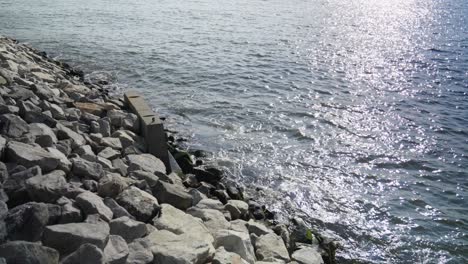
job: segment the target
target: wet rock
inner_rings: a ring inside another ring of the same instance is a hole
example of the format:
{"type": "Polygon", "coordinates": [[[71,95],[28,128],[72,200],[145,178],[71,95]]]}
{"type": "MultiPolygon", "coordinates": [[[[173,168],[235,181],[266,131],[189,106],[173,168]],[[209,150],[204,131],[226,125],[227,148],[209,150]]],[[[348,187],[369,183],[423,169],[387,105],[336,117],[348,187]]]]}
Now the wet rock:
{"type": "Polygon", "coordinates": [[[9,210],[6,219],[5,217],[6,228],[7,226],[8,238],[11,240],[15,240],[36,241],[40,240],[43,230],[48,223],[50,218],[47,204],[30,202],[13,208],[9,210]]]}
{"type": "Polygon", "coordinates": [[[30,178],[25,181],[25,186],[30,198],[34,201],[50,203],[54,203],[57,199],[61,197],[64,192],[66,188],[67,183],[65,178],[66,174],[62,170],[57,170],[52,172],[45,175],[41,175],[35,176],[30,178]]]}
{"type": "Polygon", "coordinates": [[[114,235],[118,235],[122,237],[125,241],[129,243],[136,239],[140,238],[146,235],[148,231],[147,227],[145,223],[133,220],[128,217],[124,216],[113,220],[110,223],[110,233],[114,235]]]}
{"type": "Polygon", "coordinates": [[[98,196],[91,192],[86,192],[82,193],[76,197],[76,202],[81,209],[82,209],[84,213],[88,215],[93,214],[99,214],[104,221],[109,221],[112,219],[113,215],[111,209],[106,206],[103,201],[101,197],[98,196]]]}
{"type": "Polygon", "coordinates": [[[222,175],[217,173],[205,170],[199,169],[194,169],[190,172],[192,173],[195,175],[196,175],[198,181],[201,182],[206,182],[212,184],[216,184],[221,180],[222,176],[222,175]]]}
{"type": "Polygon", "coordinates": [[[22,119],[19,117],[13,114],[5,114],[0,116],[0,133],[9,137],[14,138],[18,138],[22,136],[24,134],[28,132],[29,128],[28,124],[22,119]]]}
{"type": "Polygon", "coordinates": [[[200,240],[184,234],[178,235],[166,230],[158,230],[151,233],[147,238],[151,246],[151,250],[154,256],[154,263],[171,263],[190,264],[188,263],[200,264],[205,263],[211,259],[215,251],[211,243],[204,240],[200,240]]]}
{"type": "Polygon", "coordinates": [[[124,208],[117,203],[114,199],[108,197],[104,199],[104,203],[112,210],[114,217],[115,218],[125,217],[129,217],[130,219],[134,219],[134,217],[124,208]]]}
{"type": "Polygon", "coordinates": [[[157,198],[159,202],[164,203],[168,203],[179,209],[185,210],[190,207],[191,207],[192,203],[192,199],[191,195],[187,193],[183,187],[176,185],[160,181],[158,181],[153,189],[153,195],[157,198]]]}
{"type": "Polygon", "coordinates": [[[55,225],[47,226],[44,231],[42,238],[43,245],[57,249],[61,255],[65,255],[71,253],[76,250],[82,245],[88,243],[95,245],[100,249],[103,249],[107,243],[109,235],[109,226],[104,223],[100,222],[98,223],[75,223],[55,225]]]}
{"type": "Polygon", "coordinates": [[[41,123],[33,123],[29,125],[29,130],[31,134],[35,136],[35,143],[39,144],[40,146],[44,148],[46,147],[50,147],[57,143],[58,140],[56,136],[51,128],[45,124],[41,123]]]}
{"type": "Polygon", "coordinates": [[[256,260],[253,247],[248,233],[245,233],[232,230],[221,230],[216,233],[215,239],[215,247],[217,248],[223,246],[227,251],[236,253],[242,257],[245,260],[250,263],[255,263],[256,260]]]}
{"type": "Polygon", "coordinates": [[[224,247],[220,247],[216,249],[216,252],[213,259],[212,264],[248,264],[248,262],[242,259],[238,254],[231,252],[225,251],[224,247]]]}
{"type": "Polygon", "coordinates": [[[249,206],[249,212],[251,216],[252,217],[257,220],[261,220],[265,219],[265,216],[263,208],[259,204],[254,201],[250,200],[248,204],[249,206]]]}
{"type": "Polygon", "coordinates": [[[81,245],[76,251],[64,258],[61,262],[61,264],[82,264],[86,263],[99,264],[104,264],[105,262],[104,254],[100,248],[93,244],[88,243],[84,243],[86,244],[81,245]]]}
{"type": "Polygon", "coordinates": [[[149,248],[150,248],[150,244],[145,240],[147,239],[138,239],[133,242],[129,244],[128,243],[129,253],[126,264],[146,264],[153,263],[153,254],[149,248]]]}
{"type": "Polygon", "coordinates": [[[86,141],[83,136],[65,126],[61,124],[57,124],[56,126],[57,130],[57,136],[59,140],[67,139],[71,139],[72,144],[72,148],[74,148],[85,145],[86,141]]]}
{"type": "Polygon", "coordinates": [[[150,154],[133,154],[126,157],[130,172],[131,171],[140,170],[147,171],[153,173],[155,172],[166,173],[166,169],[164,163],[160,160],[154,156],[150,154]]]}
{"type": "Polygon", "coordinates": [[[10,241],[0,246],[0,256],[5,259],[6,263],[13,264],[59,264],[59,253],[55,250],[51,248],[39,245],[40,244],[23,241],[10,241]]]}
{"type": "Polygon", "coordinates": [[[98,180],[104,176],[104,172],[103,168],[101,164],[95,162],[91,162],[80,158],[74,158],[71,160],[73,165],[72,170],[73,174],[80,177],[94,179],[94,180],[98,180]]]}
{"type": "Polygon", "coordinates": [[[41,148],[26,144],[14,141],[10,141],[7,145],[7,151],[6,155],[8,160],[15,162],[28,168],[37,165],[43,170],[41,171],[48,172],[54,170],[59,164],[60,160],[46,151],[41,148]]]}
{"type": "Polygon", "coordinates": [[[224,204],[226,204],[230,198],[229,197],[226,191],[224,190],[216,190],[212,192],[212,195],[216,197],[224,204]]]}
{"type": "Polygon", "coordinates": [[[238,200],[229,200],[225,206],[224,205],[224,209],[230,212],[231,216],[233,220],[246,217],[248,213],[248,204],[242,201],[238,200]]]}
{"type": "Polygon", "coordinates": [[[244,198],[243,194],[240,188],[237,187],[232,185],[228,185],[226,189],[227,192],[230,198],[236,200],[243,200],[244,198]]]}
{"type": "Polygon", "coordinates": [[[147,222],[157,215],[160,209],[157,199],[147,192],[143,191],[136,187],[131,186],[122,192],[115,200],[139,221],[147,222]]]}
{"type": "Polygon", "coordinates": [[[273,233],[269,233],[258,237],[255,239],[255,243],[256,255],[259,260],[264,260],[277,259],[285,261],[290,261],[289,254],[285,245],[283,241],[280,237],[273,233]]]}
{"type": "Polygon", "coordinates": [[[300,264],[323,264],[324,262],[320,253],[319,250],[318,246],[308,246],[300,249],[296,251],[292,254],[292,259],[300,264]]]}
{"type": "Polygon", "coordinates": [[[105,262],[108,264],[125,264],[129,253],[128,245],[127,244],[123,238],[117,235],[110,235],[109,240],[104,250],[105,262]]]}

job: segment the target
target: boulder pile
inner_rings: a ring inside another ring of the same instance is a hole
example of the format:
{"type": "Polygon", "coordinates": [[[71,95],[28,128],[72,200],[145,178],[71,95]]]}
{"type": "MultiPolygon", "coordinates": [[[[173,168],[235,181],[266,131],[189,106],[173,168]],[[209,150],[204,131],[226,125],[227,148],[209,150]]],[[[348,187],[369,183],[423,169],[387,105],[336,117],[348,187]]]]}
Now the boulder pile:
{"type": "Polygon", "coordinates": [[[84,74],[64,63],[52,60],[45,54],[8,38],[0,37],[0,263],[87,264],[208,263],[218,264],[225,263],[334,263],[334,250],[329,250],[334,244],[311,238],[300,219],[293,225],[288,226],[270,221],[271,215],[264,207],[245,197],[236,185],[223,183],[222,171],[192,163],[190,155],[168,142],[170,150],[181,169],[178,173],[170,172],[156,156],[146,153],[145,140],[140,134],[138,117],[129,111],[122,97],[110,95],[103,82],[84,82],[84,74]]]}

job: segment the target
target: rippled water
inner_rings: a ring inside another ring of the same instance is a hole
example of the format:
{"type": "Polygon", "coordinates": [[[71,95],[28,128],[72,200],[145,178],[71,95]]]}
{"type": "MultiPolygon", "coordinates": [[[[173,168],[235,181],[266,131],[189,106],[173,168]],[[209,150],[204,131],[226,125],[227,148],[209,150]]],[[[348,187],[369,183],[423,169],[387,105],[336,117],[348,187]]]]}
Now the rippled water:
{"type": "Polygon", "coordinates": [[[468,184],[468,5],[465,0],[322,0],[260,1],[186,0],[92,1],[0,0],[0,33],[16,37],[88,71],[99,71],[111,74],[120,88],[135,87],[145,94],[160,112],[170,117],[170,126],[190,137],[191,147],[212,151],[214,160],[248,185],[265,187],[258,195],[279,212],[302,212],[311,223],[341,240],[344,248],[340,253],[343,262],[400,263],[468,263],[468,204],[466,200],[468,184]]]}

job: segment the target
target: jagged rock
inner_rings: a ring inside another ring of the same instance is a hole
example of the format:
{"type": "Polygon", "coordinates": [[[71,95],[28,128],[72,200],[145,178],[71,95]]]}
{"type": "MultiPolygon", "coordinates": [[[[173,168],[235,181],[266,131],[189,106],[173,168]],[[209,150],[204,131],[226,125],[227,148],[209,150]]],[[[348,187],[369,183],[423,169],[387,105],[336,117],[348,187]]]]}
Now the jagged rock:
{"type": "Polygon", "coordinates": [[[137,171],[133,171],[128,175],[131,177],[138,180],[143,180],[147,182],[148,184],[148,186],[153,187],[158,183],[159,179],[154,173],[149,172],[140,170],[135,170],[137,171]]]}
{"type": "Polygon", "coordinates": [[[75,108],[68,108],[63,111],[66,113],[67,119],[69,121],[76,121],[80,120],[81,116],[81,111],[79,109],[75,108]]]}
{"type": "Polygon", "coordinates": [[[27,101],[20,101],[18,102],[19,114],[23,119],[27,112],[40,112],[43,110],[38,106],[37,106],[30,101],[29,100],[27,101]]]}
{"type": "Polygon", "coordinates": [[[50,127],[45,124],[41,123],[33,123],[29,125],[29,130],[31,134],[35,136],[35,143],[39,144],[40,146],[44,148],[46,147],[50,147],[57,143],[57,138],[53,131],[50,127]]]}
{"type": "Polygon", "coordinates": [[[11,240],[15,240],[36,241],[40,240],[44,227],[50,222],[48,221],[53,221],[51,216],[49,213],[49,208],[48,204],[31,202],[13,208],[9,210],[5,221],[8,233],[8,238],[11,240]]]}
{"type": "Polygon", "coordinates": [[[105,137],[101,139],[101,144],[106,147],[110,147],[110,148],[118,150],[122,149],[122,145],[120,141],[120,139],[116,138],[109,137],[105,137]]]}
{"type": "Polygon", "coordinates": [[[105,197],[115,197],[119,194],[125,189],[129,186],[129,179],[123,177],[118,174],[114,173],[107,173],[107,175],[100,179],[98,188],[98,192],[100,196],[105,197]]]}
{"type": "Polygon", "coordinates": [[[220,247],[218,248],[217,248],[213,259],[212,264],[248,264],[248,262],[242,259],[238,254],[231,252],[225,251],[224,247],[220,247]]]}
{"type": "Polygon", "coordinates": [[[119,205],[114,199],[107,197],[104,199],[104,203],[112,210],[114,217],[114,218],[127,217],[134,219],[134,217],[124,208],[119,205]]]}
{"type": "Polygon", "coordinates": [[[221,230],[216,233],[215,239],[215,244],[214,242],[216,248],[223,246],[227,251],[236,253],[242,257],[245,260],[250,263],[255,263],[256,260],[253,247],[251,241],[250,236],[246,233],[236,231],[232,230],[221,230]]]}
{"type": "Polygon", "coordinates": [[[201,219],[196,218],[168,204],[161,204],[161,212],[160,217],[153,218],[153,224],[156,228],[161,229],[167,230],[178,235],[182,234],[186,234],[191,237],[211,243],[215,240],[210,233],[206,226],[202,223],[201,219]]]}
{"type": "Polygon", "coordinates": [[[47,125],[47,126],[54,127],[56,126],[57,122],[56,120],[52,118],[51,114],[49,115],[45,112],[39,112],[31,111],[27,111],[24,116],[24,121],[28,122],[29,123],[43,123],[47,125]]]}
{"type": "Polygon", "coordinates": [[[158,230],[151,233],[147,238],[151,246],[151,250],[154,256],[154,263],[194,264],[200,264],[205,263],[211,259],[215,251],[211,243],[210,243],[205,240],[192,237],[187,234],[178,235],[166,230],[158,230]]]}
{"type": "Polygon", "coordinates": [[[104,264],[105,260],[103,252],[100,248],[93,244],[86,243],[81,245],[78,249],[71,254],[65,257],[61,262],[61,264],[82,264],[86,263],[93,264],[104,264]]]}
{"type": "Polygon", "coordinates": [[[212,209],[201,209],[196,207],[192,207],[187,210],[187,213],[195,217],[199,218],[203,221],[205,226],[210,230],[211,234],[215,235],[218,231],[224,229],[228,229],[230,225],[228,221],[225,218],[222,212],[212,209]]]}
{"type": "Polygon", "coordinates": [[[62,211],[61,209],[62,213],[59,222],[60,224],[64,224],[76,222],[81,222],[83,219],[83,215],[82,217],[81,211],[78,206],[75,202],[65,197],[61,197],[61,198],[57,200],[57,204],[61,205],[62,211]]]}
{"type": "Polygon", "coordinates": [[[289,254],[285,245],[283,241],[280,237],[273,233],[269,233],[258,237],[255,239],[255,243],[256,255],[259,260],[264,260],[277,259],[286,261],[290,261],[289,254]]]}
{"type": "Polygon", "coordinates": [[[224,205],[224,209],[230,212],[233,220],[237,219],[242,218],[248,214],[248,204],[243,201],[237,200],[229,200],[225,206],[224,205]]]}
{"type": "Polygon", "coordinates": [[[93,180],[82,180],[83,186],[84,189],[91,192],[97,192],[98,186],[98,182],[97,182],[93,180]]]}
{"type": "Polygon", "coordinates": [[[112,165],[122,176],[126,176],[127,174],[127,170],[128,166],[124,163],[122,159],[119,158],[117,159],[112,160],[112,165]]]}
{"type": "Polygon", "coordinates": [[[132,186],[122,192],[115,200],[139,221],[147,222],[157,215],[160,209],[157,199],[150,194],[136,187],[132,186]]]}
{"type": "Polygon", "coordinates": [[[74,153],[78,154],[80,157],[81,158],[91,162],[95,162],[97,158],[90,145],[84,145],[79,147],[74,150],[74,153]]]}
{"type": "Polygon", "coordinates": [[[291,243],[290,234],[288,229],[286,225],[284,224],[278,224],[273,228],[274,232],[282,238],[287,248],[291,250],[294,246],[291,243]]]}
{"type": "Polygon", "coordinates": [[[145,236],[149,232],[145,223],[134,220],[124,216],[113,220],[110,223],[110,233],[114,235],[118,235],[122,237],[125,241],[129,243],[138,238],[145,236]]]}
{"type": "Polygon", "coordinates": [[[307,246],[309,247],[304,247],[292,253],[292,259],[296,261],[300,264],[323,264],[324,262],[317,246],[307,246]]]}
{"type": "Polygon", "coordinates": [[[28,132],[29,128],[28,124],[22,119],[19,117],[13,114],[5,114],[0,116],[0,133],[9,137],[14,138],[18,138],[22,136],[24,134],[28,132]]]}
{"type": "Polygon", "coordinates": [[[60,162],[57,168],[59,170],[61,170],[67,173],[70,172],[72,165],[71,161],[60,151],[57,149],[50,147],[49,147],[45,149],[53,156],[59,159],[60,161],[60,162]]]}
{"type": "Polygon", "coordinates": [[[67,139],[71,139],[72,141],[72,148],[74,148],[85,145],[86,141],[83,136],[59,123],[56,125],[57,131],[57,136],[59,140],[67,139]]]}
{"type": "Polygon", "coordinates": [[[0,114],[13,114],[18,115],[20,108],[16,106],[10,105],[0,104],[0,114]]]}
{"type": "Polygon", "coordinates": [[[107,243],[109,235],[109,227],[106,223],[101,222],[97,223],[75,223],[55,225],[47,226],[44,231],[42,238],[43,245],[57,249],[61,255],[66,255],[78,249],[82,245],[88,243],[95,245],[100,249],[103,249],[107,243]]]}
{"type": "Polygon", "coordinates": [[[51,248],[39,245],[40,244],[23,241],[11,241],[4,244],[0,245],[0,256],[6,260],[6,263],[13,264],[59,264],[59,253],[55,250],[51,248]]]}
{"type": "Polygon", "coordinates": [[[30,198],[34,201],[52,203],[62,196],[67,184],[65,177],[66,173],[60,170],[57,170],[52,172],[45,175],[41,175],[35,176],[30,178],[25,181],[25,186],[30,198]]]}
{"type": "Polygon", "coordinates": [[[59,106],[55,104],[51,103],[48,110],[51,111],[53,118],[57,119],[58,120],[64,120],[66,119],[66,115],[63,109],[59,106]]]}
{"type": "Polygon", "coordinates": [[[43,175],[40,167],[36,166],[26,169],[22,166],[21,166],[24,170],[16,172],[12,171],[10,176],[4,183],[3,187],[7,194],[9,198],[9,204],[11,208],[19,204],[25,203],[29,200],[29,196],[26,189],[26,185],[25,181],[31,177],[43,175]]]}
{"type": "Polygon", "coordinates": [[[107,171],[115,171],[114,167],[113,166],[111,161],[105,158],[98,156],[97,157],[97,162],[103,166],[103,170],[104,169],[107,171]]]}
{"type": "Polygon", "coordinates": [[[219,201],[214,199],[211,199],[207,198],[209,199],[204,199],[198,202],[196,206],[197,208],[204,209],[212,209],[216,210],[221,211],[224,209],[224,205],[219,201]]]}
{"type": "Polygon", "coordinates": [[[247,226],[249,233],[252,233],[258,236],[260,236],[268,234],[274,232],[270,229],[269,229],[264,225],[262,223],[256,222],[252,219],[247,222],[247,226]]]}
{"type": "Polygon", "coordinates": [[[110,123],[108,118],[103,118],[99,120],[98,119],[99,130],[99,134],[100,132],[103,136],[104,137],[109,137],[111,134],[111,128],[110,123]]]}
{"type": "Polygon", "coordinates": [[[101,197],[98,196],[91,192],[84,192],[77,196],[75,200],[78,205],[83,211],[84,213],[88,215],[93,214],[98,214],[102,217],[101,218],[107,221],[111,220],[113,216],[111,209],[106,206],[103,201],[101,197]]]}
{"type": "Polygon", "coordinates": [[[138,239],[133,242],[129,244],[128,243],[129,253],[126,264],[146,264],[153,263],[153,254],[150,249],[150,245],[146,239],[138,239]]]}
{"type": "Polygon", "coordinates": [[[58,158],[41,148],[26,144],[14,141],[10,141],[7,145],[7,160],[11,161],[24,166],[28,168],[32,167],[36,165],[40,166],[43,172],[48,172],[55,169],[58,165],[60,161],[58,158]]]}
{"type": "Polygon", "coordinates": [[[58,150],[64,154],[65,156],[69,156],[70,155],[72,150],[71,146],[71,142],[73,142],[69,139],[65,140],[60,140],[55,146],[57,149],[58,150]]]}
{"type": "Polygon", "coordinates": [[[105,262],[108,264],[125,264],[129,253],[128,245],[122,237],[117,235],[110,235],[109,240],[104,250],[105,262]]]}
{"type": "Polygon", "coordinates": [[[190,207],[191,207],[192,203],[192,197],[183,187],[176,185],[160,181],[159,180],[153,188],[153,195],[157,198],[159,202],[164,203],[168,203],[179,209],[185,210],[190,207]]]}
{"type": "Polygon", "coordinates": [[[124,149],[135,144],[135,139],[136,135],[130,135],[129,131],[121,130],[116,130],[112,135],[112,137],[119,138],[120,142],[121,140],[122,148],[124,148],[124,149]]]}
{"type": "Polygon", "coordinates": [[[133,154],[127,156],[127,164],[129,165],[129,169],[130,171],[141,170],[147,171],[153,173],[155,172],[166,173],[166,169],[164,163],[160,160],[154,156],[150,154],[133,154]]]}
{"type": "Polygon", "coordinates": [[[120,152],[115,150],[114,149],[110,147],[106,147],[106,148],[102,150],[102,151],[98,153],[98,156],[102,157],[109,160],[112,160],[119,157],[120,156],[120,152]]]}
{"type": "Polygon", "coordinates": [[[104,172],[103,168],[101,164],[95,162],[91,162],[80,158],[74,158],[71,160],[73,165],[72,170],[73,174],[80,177],[89,178],[96,180],[98,180],[104,176],[104,172]]]}

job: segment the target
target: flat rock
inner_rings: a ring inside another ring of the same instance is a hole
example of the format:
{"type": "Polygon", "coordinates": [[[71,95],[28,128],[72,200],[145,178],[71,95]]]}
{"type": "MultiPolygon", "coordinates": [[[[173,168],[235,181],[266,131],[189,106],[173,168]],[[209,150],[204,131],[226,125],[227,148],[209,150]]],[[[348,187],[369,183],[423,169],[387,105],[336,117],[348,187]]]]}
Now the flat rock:
{"type": "Polygon", "coordinates": [[[147,171],[153,173],[155,172],[166,173],[166,169],[164,163],[160,160],[154,156],[150,154],[131,154],[126,157],[129,168],[130,171],[139,170],[147,171]]]}
{"type": "Polygon", "coordinates": [[[212,199],[207,198],[209,199],[203,199],[198,202],[196,206],[197,208],[204,209],[212,209],[221,211],[224,209],[224,205],[218,200],[212,199]]]}
{"type": "Polygon", "coordinates": [[[58,140],[55,134],[51,128],[45,124],[41,123],[33,123],[29,125],[29,130],[31,134],[35,136],[35,143],[39,144],[40,146],[44,148],[46,147],[50,147],[57,143],[58,140]]]}
{"type": "Polygon", "coordinates": [[[154,173],[149,172],[140,170],[138,170],[130,172],[129,177],[139,180],[143,180],[147,182],[148,184],[148,186],[153,187],[158,183],[159,179],[154,173]]]}
{"type": "Polygon", "coordinates": [[[292,259],[296,261],[301,264],[323,264],[324,262],[319,252],[317,247],[305,247],[293,252],[292,257],[292,259]]]}
{"type": "Polygon", "coordinates": [[[83,211],[86,215],[97,214],[99,214],[104,221],[109,221],[113,218],[113,213],[111,209],[105,205],[101,197],[91,192],[84,192],[77,196],[75,200],[78,205],[83,211]]]}
{"type": "Polygon", "coordinates": [[[213,259],[212,264],[248,264],[248,262],[242,259],[238,254],[231,252],[225,251],[224,247],[220,247],[218,248],[217,248],[213,259]]]}
{"type": "Polygon", "coordinates": [[[61,261],[61,264],[83,264],[87,263],[92,264],[104,264],[105,262],[104,254],[102,250],[100,248],[93,244],[86,243],[82,245],[78,248],[78,249],[66,257],[61,261]]]}
{"type": "Polygon", "coordinates": [[[168,183],[162,181],[158,181],[152,189],[153,195],[157,198],[160,203],[167,203],[172,205],[177,208],[182,210],[186,210],[187,208],[191,207],[192,203],[192,198],[190,194],[184,189],[184,187],[168,183]]]}
{"type": "Polygon", "coordinates": [[[109,240],[104,250],[105,262],[108,264],[125,264],[129,253],[128,245],[127,244],[123,238],[117,235],[110,235],[109,240]]]}
{"type": "Polygon", "coordinates": [[[122,237],[125,241],[129,243],[136,239],[140,238],[146,235],[148,231],[146,224],[129,218],[125,216],[112,220],[110,223],[110,233],[113,235],[118,235],[122,237]]]}
{"type": "Polygon", "coordinates": [[[76,250],[82,245],[88,243],[95,245],[100,249],[103,249],[107,243],[110,229],[107,223],[100,222],[98,223],[75,223],[55,225],[47,226],[44,231],[42,238],[43,245],[57,249],[62,255],[65,255],[71,253],[76,250]]]}
{"type": "Polygon", "coordinates": [[[122,145],[120,141],[120,139],[111,137],[105,137],[101,139],[101,145],[106,146],[104,147],[109,147],[113,149],[120,150],[122,149],[122,145]]]}
{"type": "Polygon", "coordinates": [[[71,139],[72,141],[72,146],[74,147],[78,147],[86,144],[86,140],[83,136],[59,123],[56,125],[57,131],[57,136],[59,140],[66,139],[71,139]]]}
{"type": "Polygon", "coordinates": [[[110,147],[106,147],[106,148],[99,152],[98,155],[99,156],[109,160],[112,160],[119,157],[120,156],[120,152],[110,147]]]}
{"type": "Polygon", "coordinates": [[[225,229],[229,229],[230,224],[225,218],[223,213],[217,210],[211,209],[201,209],[196,207],[192,207],[187,210],[187,213],[193,216],[201,219],[206,227],[210,230],[211,234],[214,235],[220,230],[225,229]]]}
{"type": "Polygon", "coordinates": [[[65,177],[66,173],[60,170],[56,170],[49,173],[45,175],[40,175],[29,178],[25,182],[26,189],[28,193],[30,198],[34,201],[50,203],[54,203],[57,199],[61,197],[64,192],[66,188],[67,184],[65,177]]]}
{"type": "Polygon", "coordinates": [[[252,219],[247,222],[247,226],[249,233],[253,233],[258,236],[260,236],[274,232],[272,230],[268,228],[263,224],[255,221],[255,220],[252,219]]]}
{"type": "Polygon", "coordinates": [[[115,200],[139,221],[146,222],[150,221],[154,216],[158,214],[160,207],[157,199],[150,194],[136,187],[132,186],[122,192],[115,200]]]}
{"type": "Polygon", "coordinates": [[[23,241],[11,241],[4,244],[0,245],[0,256],[5,259],[7,264],[59,264],[59,253],[54,249],[48,247],[42,246],[40,244],[23,241]]]}
{"type": "Polygon", "coordinates": [[[104,171],[102,165],[98,163],[85,160],[85,159],[78,158],[74,158],[70,161],[72,161],[72,171],[75,176],[76,176],[98,180],[104,176],[104,171]]]}
{"type": "Polygon", "coordinates": [[[248,214],[248,205],[246,202],[239,200],[229,200],[225,206],[224,205],[224,209],[231,213],[231,216],[233,220],[237,219],[242,218],[248,214]]]}
{"type": "Polygon", "coordinates": [[[220,247],[224,247],[227,251],[236,253],[249,263],[253,264],[256,260],[253,247],[251,241],[249,234],[232,230],[219,230],[215,237],[215,246],[216,248],[220,247]]]}
{"type": "Polygon", "coordinates": [[[281,237],[273,233],[269,233],[261,236],[255,239],[255,243],[256,255],[259,260],[276,259],[286,261],[290,261],[289,254],[285,245],[281,237]]]}
{"type": "Polygon", "coordinates": [[[37,147],[23,143],[14,141],[10,141],[7,145],[7,160],[11,161],[29,168],[37,165],[41,168],[43,172],[48,172],[56,169],[59,164],[60,159],[53,155],[49,152],[39,147],[37,147]]]}
{"type": "Polygon", "coordinates": [[[129,254],[127,258],[127,264],[146,264],[153,263],[153,254],[150,249],[150,245],[146,239],[138,239],[127,245],[129,249],[129,254]]]}

